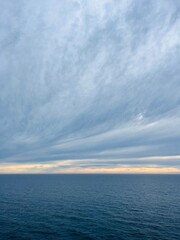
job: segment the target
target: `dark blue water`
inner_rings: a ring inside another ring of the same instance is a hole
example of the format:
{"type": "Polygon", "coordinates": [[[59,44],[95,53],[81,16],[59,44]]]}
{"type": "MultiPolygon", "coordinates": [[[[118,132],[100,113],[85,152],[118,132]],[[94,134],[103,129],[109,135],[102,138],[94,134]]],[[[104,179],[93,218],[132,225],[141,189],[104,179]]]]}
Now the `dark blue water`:
{"type": "Polygon", "coordinates": [[[44,240],[49,239],[104,239],[122,239],[127,240],[144,239],[171,240],[180,239],[180,175],[0,175],[0,239],[16,239],[20,240],[25,239],[33,240],[40,239],[44,240]]]}

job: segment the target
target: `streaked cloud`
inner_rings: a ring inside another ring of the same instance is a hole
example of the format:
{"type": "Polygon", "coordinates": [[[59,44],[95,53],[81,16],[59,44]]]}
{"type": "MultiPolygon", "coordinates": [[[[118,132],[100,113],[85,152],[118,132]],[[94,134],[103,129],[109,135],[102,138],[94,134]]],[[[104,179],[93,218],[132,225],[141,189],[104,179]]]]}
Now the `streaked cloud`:
{"type": "Polygon", "coordinates": [[[180,172],[180,166],[180,70],[179,66],[180,56],[180,4],[178,0],[140,1],[124,0],[119,1],[113,0],[86,1],[80,0],[39,0],[23,1],[0,0],[1,5],[0,14],[0,125],[0,172],[164,172],[180,172]]]}

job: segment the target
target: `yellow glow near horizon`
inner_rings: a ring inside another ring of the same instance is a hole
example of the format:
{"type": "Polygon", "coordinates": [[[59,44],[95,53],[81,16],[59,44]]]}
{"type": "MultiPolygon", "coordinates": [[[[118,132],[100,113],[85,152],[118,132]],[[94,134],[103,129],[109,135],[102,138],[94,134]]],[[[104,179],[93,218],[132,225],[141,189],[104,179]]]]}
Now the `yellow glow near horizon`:
{"type": "MultiPolygon", "coordinates": [[[[132,164],[120,164],[120,160],[126,160],[124,159],[113,159],[113,162],[116,162],[116,165],[110,164],[112,160],[110,159],[89,159],[67,160],[52,161],[40,163],[9,163],[0,163],[0,174],[11,173],[68,173],[148,173],[146,174],[153,173],[175,173],[180,174],[180,167],[164,167],[159,164],[164,160],[169,159],[180,160],[180,155],[174,156],[152,156],[139,158],[139,160],[153,160],[154,164],[150,164],[142,165],[141,164],[137,165],[133,165],[133,161],[131,158],[132,164]],[[103,167],[97,167],[95,163],[101,163],[103,167]],[[109,164],[106,166],[107,162],[109,164]]],[[[127,161],[131,159],[126,158],[127,161]]]]}
{"type": "Polygon", "coordinates": [[[113,166],[107,167],[87,167],[73,166],[72,162],[75,162],[70,160],[68,161],[69,160],[66,161],[49,163],[37,164],[36,163],[32,164],[11,164],[13,165],[4,164],[0,166],[0,173],[6,174],[11,173],[15,174],[16,173],[82,173],[86,174],[93,173],[141,173],[145,173],[149,174],[154,173],[173,173],[180,174],[180,168],[172,167],[160,167],[150,165],[148,166],[140,166],[140,167],[124,165],[120,166],[112,167],[113,166]]]}

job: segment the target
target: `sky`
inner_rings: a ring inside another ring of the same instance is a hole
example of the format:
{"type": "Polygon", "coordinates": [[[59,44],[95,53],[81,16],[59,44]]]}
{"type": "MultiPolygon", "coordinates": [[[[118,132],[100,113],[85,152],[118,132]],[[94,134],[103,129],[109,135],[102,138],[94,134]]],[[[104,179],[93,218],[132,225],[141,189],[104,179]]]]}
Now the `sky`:
{"type": "Polygon", "coordinates": [[[180,173],[180,46],[180,0],[174,0],[67,0],[0,0],[0,169],[0,173],[180,173]]]}

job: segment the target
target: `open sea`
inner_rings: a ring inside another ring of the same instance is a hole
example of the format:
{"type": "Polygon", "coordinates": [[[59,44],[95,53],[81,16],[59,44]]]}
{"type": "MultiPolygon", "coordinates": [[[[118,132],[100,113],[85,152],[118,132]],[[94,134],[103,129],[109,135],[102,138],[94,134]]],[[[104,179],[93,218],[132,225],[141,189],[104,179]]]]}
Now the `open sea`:
{"type": "Polygon", "coordinates": [[[135,240],[139,239],[164,240],[180,240],[180,175],[104,175],[100,174],[84,175],[70,175],[0,175],[0,240],[34,240],[85,239],[89,240],[104,239],[135,240]]]}

